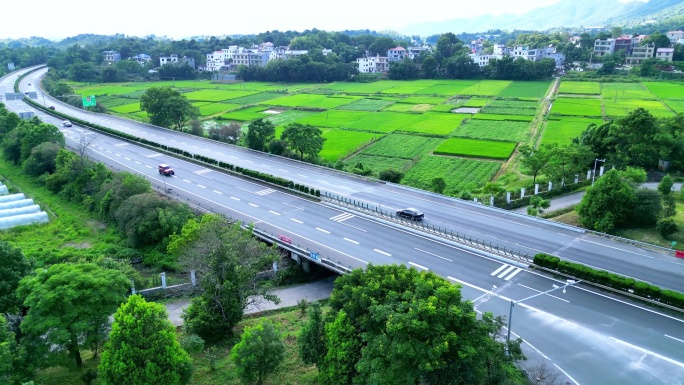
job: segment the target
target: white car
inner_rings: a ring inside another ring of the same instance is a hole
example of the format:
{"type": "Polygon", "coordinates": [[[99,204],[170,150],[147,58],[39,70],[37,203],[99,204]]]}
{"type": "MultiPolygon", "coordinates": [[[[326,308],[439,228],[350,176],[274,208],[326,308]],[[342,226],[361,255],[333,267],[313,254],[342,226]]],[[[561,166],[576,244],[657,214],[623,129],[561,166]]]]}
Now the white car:
{"type": "Polygon", "coordinates": [[[62,126],[65,127],[72,127],[72,123],[70,121],[66,120],[62,122],[62,126]]]}

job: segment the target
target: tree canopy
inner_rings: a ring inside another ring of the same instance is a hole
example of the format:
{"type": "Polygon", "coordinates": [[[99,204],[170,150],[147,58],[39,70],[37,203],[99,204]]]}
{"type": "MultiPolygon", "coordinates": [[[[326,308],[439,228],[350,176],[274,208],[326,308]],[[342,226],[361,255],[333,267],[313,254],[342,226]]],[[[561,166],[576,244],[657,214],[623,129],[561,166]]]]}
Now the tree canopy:
{"type": "Polygon", "coordinates": [[[420,272],[402,265],[369,266],[364,270],[358,269],[337,279],[329,303],[331,310],[326,322],[326,351],[320,370],[319,382],[323,384],[373,383],[378,384],[499,384],[505,379],[513,383],[522,383],[522,377],[513,366],[511,359],[523,358],[516,343],[512,344],[512,357],[505,356],[503,344],[495,339],[503,324],[503,320],[486,313],[479,320],[471,302],[463,301],[459,287],[430,272],[420,272]]]}
{"type": "Polygon", "coordinates": [[[309,124],[291,123],[286,126],[280,138],[286,143],[288,147],[300,154],[300,159],[303,160],[305,155],[311,160],[315,160],[321,150],[326,139],[322,137],[322,132],[320,129],[309,124]]]}
{"type": "Polygon", "coordinates": [[[140,98],[140,106],[141,110],[146,111],[150,119],[150,123],[156,125],[169,128],[174,128],[180,131],[185,123],[199,114],[199,110],[188,101],[186,97],[176,90],[171,87],[150,87],[140,98]]]}
{"type": "Polygon", "coordinates": [[[104,347],[99,366],[100,377],[103,384],[110,385],[128,384],[133,385],[142,385],[154,383],[173,385],[189,384],[193,371],[190,357],[181,347],[176,338],[175,328],[168,319],[168,315],[163,305],[145,301],[140,295],[133,295],[116,310],[109,338],[104,347]]]}
{"type": "Polygon", "coordinates": [[[276,371],[285,357],[285,345],[279,332],[275,325],[268,321],[262,321],[254,326],[245,328],[240,341],[232,348],[231,357],[236,366],[238,376],[242,378],[245,383],[255,383],[259,385],[263,384],[267,375],[276,371]]]}
{"type": "Polygon", "coordinates": [[[634,191],[628,182],[624,180],[618,170],[613,169],[609,171],[596,181],[593,187],[588,190],[577,209],[582,224],[587,228],[603,232],[610,232],[616,227],[624,226],[629,223],[630,214],[635,203],[635,196],[634,191]]]}
{"type": "Polygon", "coordinates": [[[265,118],[258,118],[251,121],[248,126],[248,131],[246,141],[249,148],[260,151],[265,151],[269,143],[275,139],[275,127],[271,121],[265,118]]]}
{"type": "Polygon", "coordinates": [[[17,297],[16,292],[20,281],[30,272],[31,264],[19,248],[13,246],[9,243],[5,241],[0,241],[0,314],[5,313],[12,313],[18,310],[22,301],[17,297]]]}
{"type": "Polygon", "coordinates": [[[33,337],[49,346],[52,353],[59,353],[66,350],[79,367],[83,363],[80,352],[82,345],[88,345],[93,341],[101,341],[101,335],[109,322],[109,317],[121,303],[125,301],[126,294],[130,288],[130,281],[120,271],[105,269],[90,263],[71,263],[69,264],[55,264],[46,269],[38,269],[35,274],[21,280],[18,290],[19,296],[24,299],[23,305],[29,309],[21,325],[21,331],[25,334],[33,337]]]}

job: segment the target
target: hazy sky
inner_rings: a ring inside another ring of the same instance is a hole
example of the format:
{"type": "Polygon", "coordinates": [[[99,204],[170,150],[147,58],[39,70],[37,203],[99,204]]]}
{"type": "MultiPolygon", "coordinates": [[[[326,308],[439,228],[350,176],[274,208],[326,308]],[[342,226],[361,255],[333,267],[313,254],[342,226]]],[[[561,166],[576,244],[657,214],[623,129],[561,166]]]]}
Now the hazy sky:
{"type": "Polygon", "coordinates": [[[414,22],[439,21],[472,16],[506,13],[519,14],[537,7],[553,4],[561,0],[481,0],[477,1],[457,0],[388,1],[358,0],[267,0],[239,1],[196,0],[192,1],[172,0],[161,1],[157,0],[37,0],[24,2],[15,0],[3,0],[0,6],[0,39],[39,36],[56,40],[84,33],[111,35],[117,33],[135,36],[144,36],[150,34],[178,39],[191,36],[210,35],[250,34],[274,30],[292,30],[301,31],[314,28],[329,31],[337,31],[347,29],[398,30],[414,22]]]}

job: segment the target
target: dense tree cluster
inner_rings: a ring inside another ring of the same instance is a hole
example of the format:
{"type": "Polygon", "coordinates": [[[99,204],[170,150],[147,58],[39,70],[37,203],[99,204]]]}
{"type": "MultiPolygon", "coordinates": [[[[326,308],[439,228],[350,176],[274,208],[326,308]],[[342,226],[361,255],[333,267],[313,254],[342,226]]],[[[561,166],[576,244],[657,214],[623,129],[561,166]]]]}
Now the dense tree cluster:
{"type": "Polygon", "coordinates": [[[525,382],[511,360],[523,358],[517,340],[511,344],[510,355],[505,354],[503,343],[497,340],[504,320],[486,313],[479,319],[470,302],[462,300],[460,288],[429,272],[422,272],[402,266],[369,266],[364,270],[359,269],[337,279],[329,303],[331,310],[326,314],[324,326],[316,308],[312,308],[312,316],[301,337],[300,348],[304,360],[318,366],[320,384],[356,384],[360,383],[387,384],[521,384],[525,382]]]}

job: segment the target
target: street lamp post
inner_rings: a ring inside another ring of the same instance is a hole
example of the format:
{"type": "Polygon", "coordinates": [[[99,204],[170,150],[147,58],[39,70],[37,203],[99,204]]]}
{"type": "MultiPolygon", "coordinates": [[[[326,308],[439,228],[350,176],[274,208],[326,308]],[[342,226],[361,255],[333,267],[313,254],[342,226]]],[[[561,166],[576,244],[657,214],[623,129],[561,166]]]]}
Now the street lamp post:
{"type": "Polygon", "coordinates": [[[509,348],[511,332],[512,314],[513,308],[517,303],[521,303],[528,300],[539,296],[544,295],[557,290],[562,289],[564,294],[566,291],[566,287],[582,282],[568,279],[565,285],[561,286],[553,284],[553,288],[544,292],[541,292],[523,299],[516,301],[511,300],[510,303],[508,322],[507,334],[505,350],[506,350],[506,354],[510,355],[510,350],[509,348]]]}
{"type": "Polygon", "coordinates": [[[594,169],[593,168],[592,179],[592,186],[593,188],[595,177],[597,162],[599,161],[604,162],[607,160],[605,159],[601,159],[595,158],[594,169]]]}

